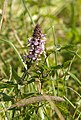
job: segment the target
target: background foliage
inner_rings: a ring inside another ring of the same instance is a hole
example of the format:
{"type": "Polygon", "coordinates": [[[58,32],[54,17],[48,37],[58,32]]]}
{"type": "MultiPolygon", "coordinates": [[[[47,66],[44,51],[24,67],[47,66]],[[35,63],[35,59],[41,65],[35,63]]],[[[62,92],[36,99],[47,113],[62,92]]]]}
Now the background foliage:
{"type": "Polygon", "coordinates": [[[11,120],[18,120],[16,119],[23,120],[60,120],[80,120],[81,118],[81,71],[81,66],[80,68],[81,60],[81,0],[0,0],[0,110],[7,108],[21,99],[39,95],[39,83],[36,83],[36,79],[39,79],[42,87],[42,91],[46,94],[50,95],[54,95],[64,97],[65,102],[53,103],[54,107],[53,109],[51,104],[47,103],[49,102],[44,102],[27,105],[28,106],[18,108],[14,108],[5,112],[0,113],[0,119],[11,120]],[[42,32],[46,35],[46,39],[47,37],[45,48],[46,46],[47,59],[47,63],[44,64],[44,58],[42,55],[42,60],[40,61],[38,66],[36,66],[36,63],[33,63],[28,71],[27,75],[24,81],[29,83],[20,84],[20,78],[23,74],[23,66],[25,65],[22,61],[21,55],[26,53],[28,49],[26,45],[29,37],[31,37],[35,26],[38,22],[42,28],[42,32]],[[59,112],[55,112],[58,108],[59,112]],[[61,117],[59,118],[60,113],[61,117]]]}

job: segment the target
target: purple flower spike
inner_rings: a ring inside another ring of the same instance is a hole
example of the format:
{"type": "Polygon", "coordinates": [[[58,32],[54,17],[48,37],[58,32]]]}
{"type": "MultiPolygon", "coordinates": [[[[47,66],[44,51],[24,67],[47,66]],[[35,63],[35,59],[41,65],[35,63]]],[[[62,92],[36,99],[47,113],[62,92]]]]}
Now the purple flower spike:
{"type": "Polygon", "coordinates": [[[28,43],[30,48],[29,51],[28,55],[26,55],[26,58],[28,58],[32,60],[33,61],[37,60],[37,61],[41,59],[39,58],[42,53],[44,52],[44,48],[45,40],[46,39],[44,34],[41,33],[41,30],[39,25],[37,24],[34,30],[34,32],[32,36],[34,36],[32,38],[28,39],[28,43]]]}

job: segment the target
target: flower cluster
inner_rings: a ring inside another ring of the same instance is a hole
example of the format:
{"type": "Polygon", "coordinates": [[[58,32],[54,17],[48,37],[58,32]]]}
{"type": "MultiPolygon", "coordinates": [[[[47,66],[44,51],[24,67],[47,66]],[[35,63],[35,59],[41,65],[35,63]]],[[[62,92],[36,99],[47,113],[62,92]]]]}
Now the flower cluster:
{"type": "Polygon", "coordinates": [[[26,58],[27,58],[34,61],[37,60],[39,60],[40,56],[44,51],[45,37],[45,35],[41,33],[41,30],[39,24],[37,24],[34,30],[33,37],[28,40],[28,42],[30,49],[29,47],[29,52],[27,56],[26,54],[26,58]]]}

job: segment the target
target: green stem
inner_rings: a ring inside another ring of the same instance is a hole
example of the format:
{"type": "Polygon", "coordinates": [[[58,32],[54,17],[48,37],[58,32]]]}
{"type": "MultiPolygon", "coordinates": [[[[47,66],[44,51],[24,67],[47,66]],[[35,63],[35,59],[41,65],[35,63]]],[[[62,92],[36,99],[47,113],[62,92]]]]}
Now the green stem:
{"type": "MultiPolygon", "coordinates": [[[[55,64],[57,67],[57,52],[56,48],[57,42],[56,44],[57,40],[55,34],[54,26],[52,26],[52,29],[54,41],[54,45],[55,57],[55,64]]],[[[59,85],[58,80],[58,73],[56,69],[56,77],[57,89],[57,95],[59,94],[59,90],[58,83],[59,85]]]]}
{"type": "Polygon", "coordinates": [[[70,43],[73,43],[74,39],[75,41],[76,33],[75,35],[76,27],[76,18],[75,13],[76,1],[74,0],[75,1],[71,2],[71,18],[70,22],[71,20],[70,26],[71,24],[72,36],[70,43]]]}
{"type": "Polygon", "coordinates": [[[27,6],[26,5],[25,1],[23,0],[22,1],[24,6],[26,11],[27,11],[29,17],[33,25],[34,27],[35,25],[35,24],[29,11],[27,6]]]}

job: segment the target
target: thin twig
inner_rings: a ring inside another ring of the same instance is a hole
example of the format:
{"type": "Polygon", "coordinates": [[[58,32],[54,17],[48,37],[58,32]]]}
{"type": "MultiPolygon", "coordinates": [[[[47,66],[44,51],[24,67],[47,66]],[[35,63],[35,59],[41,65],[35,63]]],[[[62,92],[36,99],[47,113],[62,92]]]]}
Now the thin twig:
{"type": "Polygon", "coordinates": [[[0,113],[3,112],[4,112],[13,108],[18,107],[22,107],[33,103],[45,101],[47,101],[49,100],[45,98],[50,98],[51,101],[55,100],[53,101],[62,102],[60,101],[64,102],[65,100],[63,98],[56,96],[42,95],[41,96],[33,97],[27,99],[25,98],[19,101],[11,106],[5,110],[1,110],[0,113]]]}
{"type": "Polygon", "coordinates": [[[55,104],[51,99],[50,97],[44,94],[43,97],[44,95],[44,97],[49,103],[53,111],[54,110],[58,116],[60,120],[65,120],[65,119],[55,104]]]}

